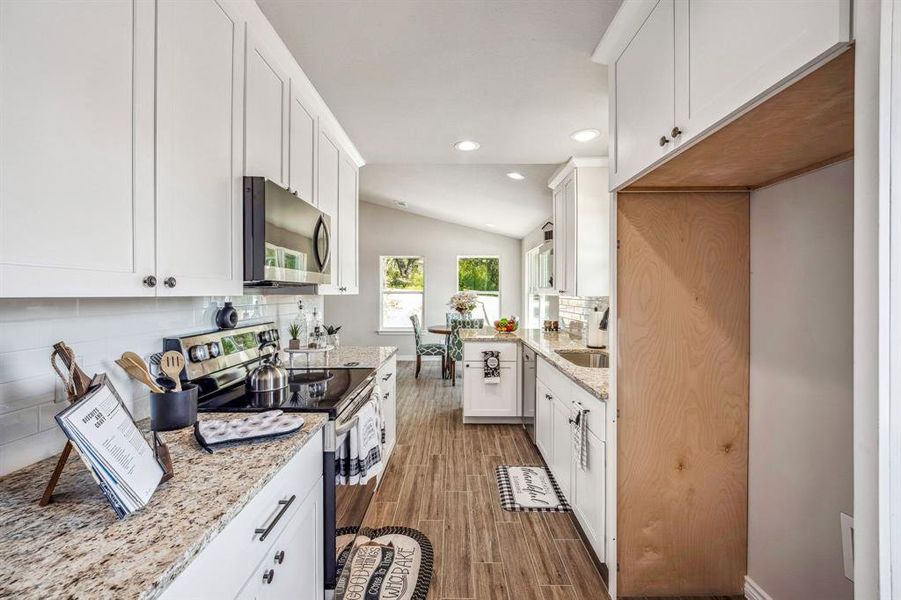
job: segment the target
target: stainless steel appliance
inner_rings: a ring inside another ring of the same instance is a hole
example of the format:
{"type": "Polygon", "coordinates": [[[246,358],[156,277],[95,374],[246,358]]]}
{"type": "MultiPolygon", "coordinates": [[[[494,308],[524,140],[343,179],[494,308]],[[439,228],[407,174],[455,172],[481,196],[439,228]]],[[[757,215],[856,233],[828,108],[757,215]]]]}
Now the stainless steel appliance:
{"type": "Polygon", "coordinates": [[[273,346],[278,350],[280,335],[273,322],[232,329],[164,339],[164,349],[180,351],[186,357],[186,366],[182,378],[199,386],[198,412],[259,412],[276,408],[288,412],[308,412],[327,413],[329,420],[324,430],[323,451],[324,495],[324,580],[327,591],[335,588],[337,573],[338,541],[340,537],[342,548],[353,543],[355,532],[359,530],[375,489],[375,478],[366,486],[336,486],[335,469],[336,432],[352,424],[357,412],[369,398],[375,384],[375,368],[359,368],[354,363],[333,368],[316,367],[287,370],[287,389],[282,393],[273,394],[271,388],[279,387],[280,371],[268,369],[259,372],[261,346],[273,346]],[[251,382],[260,382],[259,392],[251,382]],[[248,378],[253,373],[263,378],[248,378]]]}
{"type": "Polygon", "coordinates": [[[245,286],[263,291],[312,292],[314,285],[331,283],[330,217],[305,200],[263,177],[244,177],[244,274],[245,286]]]}
{"type": "Polygon", "coordinates": [[[522,395],[522,415],[524,427],[534,444],[535,438],[535,419],[536,397],[536,380],[537,374],[536,353],[530,348],[524,345],[522,346],[522,395]]]}

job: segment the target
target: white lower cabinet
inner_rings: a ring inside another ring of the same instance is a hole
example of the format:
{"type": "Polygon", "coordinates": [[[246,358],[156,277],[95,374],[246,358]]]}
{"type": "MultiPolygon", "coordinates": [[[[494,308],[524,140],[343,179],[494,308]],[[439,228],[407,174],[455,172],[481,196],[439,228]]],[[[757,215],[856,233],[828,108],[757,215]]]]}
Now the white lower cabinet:
{"type": "Polygon", "coordinates": [[[468,343],[464,345],[463,378],[463,419],[474,418],[517,419],[520,415],[520,399],[519,344],[509,343],[468,343]],[[484,375],[484,361],[482,352],[486,350],[497,350],[500,355],[500,377],[498,382],[486,382],[484,375]]]}
{"type": "Polygon", "coordinates": [[[606,477],[606,404],[580,387],[543,359],[538,359],[538,378],[536,382],[536,444],[562,491],[572,507],[577,520],[600,561],[606,561],[606,514],[607,500],[606,477]],[[579,457],[574,450],[574,436],[570,421],[573,403],[586,409],[587,437],[587,463],[584,469],[579,462],[579,457]]]}
{"type": "Polygon", "coordinates": [[[239,600],[321,600],[324,596],[323,567],[323,479],[318,482],[310,491],[292,518],[238,596],[239,600]]]}
{"type": "Polygon", "coordinates": [[[379,369],[377,375],[377,383],[382,396],[382,407],[385,424],[385,463],[389,460],[396,443],[396,377],[397,368],[395,355],[383,364],[379,369]]]}
{"type": "Polygon", "coordinates": [[[322,433],[318,431],[306,444],[247,504],[204,548],[161,595],[162,600],[198,600],[236,598],[278,598],[282,600],[305,600],[323,598],[324,586],[322,433]]]}

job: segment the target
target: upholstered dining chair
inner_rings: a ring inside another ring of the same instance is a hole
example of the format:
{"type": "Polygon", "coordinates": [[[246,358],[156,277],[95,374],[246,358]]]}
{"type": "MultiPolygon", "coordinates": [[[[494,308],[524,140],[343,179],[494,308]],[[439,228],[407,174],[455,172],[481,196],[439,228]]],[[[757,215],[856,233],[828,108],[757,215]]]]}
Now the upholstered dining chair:
{"type": "Polygon", "coordinates": [[[446,325],[449,327],[452,321],[458,319],[463,318],[459,312],[455,311],[447,311],[446,314],[446,325]]]}
{"type": "Polygon", "coordinates": [[[454,386],[456,381],[456,371],[455,366],[457,361],[463,360],[463,343],[459,334],[459,329],[481,329],[484,325],[484,319],[470,319],[458,318],[451,321],[451,333],[448,347],[449,375],[454,386]]]}
{"type": "Polygon", "coordinates": [[[421,324],[417,315],[411,315],[410,319],[413,325],[416,350],[416,364],[415,377],[418,379],[421,369],[422,356],[441,356],[442,366],[442,373],[444,372],[446,361],[446,347],[444,343],[426,343],[422,341],[422,329],[421,324]]]}

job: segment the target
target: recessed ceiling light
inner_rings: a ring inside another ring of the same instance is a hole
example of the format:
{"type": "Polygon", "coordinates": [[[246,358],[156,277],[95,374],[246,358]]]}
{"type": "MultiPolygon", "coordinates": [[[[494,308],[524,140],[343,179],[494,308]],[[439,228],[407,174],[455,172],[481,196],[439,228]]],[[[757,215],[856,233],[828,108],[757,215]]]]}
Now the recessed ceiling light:
{"type": "Polygon", "coordinates": [[[462,140],[454,143],[454,148],[460,151],[468,152],[476,150],[480,148],[480,144],[473,140],[462,140]]]}
{"type": "Polygon", "coordinates": [[[398,207],[402,208],[406,208],[408,206],[407,202],[403,201],[395,201],[395,203],[398,207]]]}
{"type": "Polygon", "coordinates": [[[571,138],[576,141],[583,142],[587,142],[593,140],[599,136],[600,134],[599,130],[595,129],[583,129],[575,132],[571,134],[571,138]]]}
{"type": "Polygon", "coordinates": [[[495,224],[491,223],[486,223],[486,227],[493,228],[497,227],[496,226],[495,224]]]}
{"type": "Polygon", "coordinates": [[[515,172],[510,172],[506,173],[507,177],[508,177],[515,180],[524,180],[525,176],[523,174],[513,171],[515,172]]]}

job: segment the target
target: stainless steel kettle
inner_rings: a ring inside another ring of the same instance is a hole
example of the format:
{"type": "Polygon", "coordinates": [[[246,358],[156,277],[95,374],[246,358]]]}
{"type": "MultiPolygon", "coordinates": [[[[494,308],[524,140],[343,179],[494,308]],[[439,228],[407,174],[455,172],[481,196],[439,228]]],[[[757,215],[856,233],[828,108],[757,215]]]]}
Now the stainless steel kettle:
{"type": "Polygon", "coordinates": [[[278,344],[271,341],[263,344],[259,347],[260,357],[260,364],[247,376],[246,387],[249,392],[256,393],[283,393],[288,386],[289,377],[286,369],[280,365],[278,344]],[[272,347],[273,352],[268,354],[263,352],[266,347],[272,347]]]}

